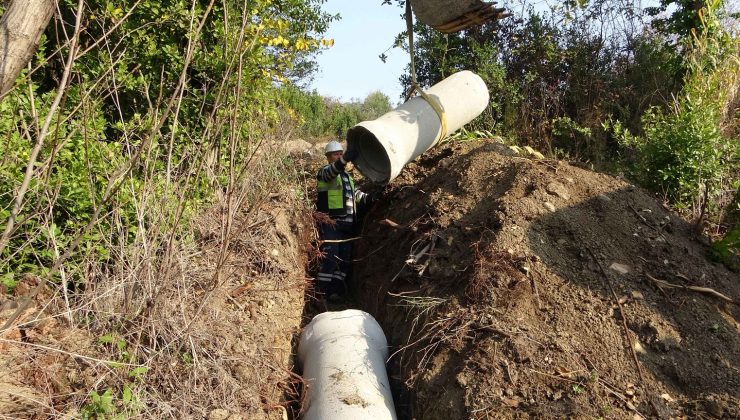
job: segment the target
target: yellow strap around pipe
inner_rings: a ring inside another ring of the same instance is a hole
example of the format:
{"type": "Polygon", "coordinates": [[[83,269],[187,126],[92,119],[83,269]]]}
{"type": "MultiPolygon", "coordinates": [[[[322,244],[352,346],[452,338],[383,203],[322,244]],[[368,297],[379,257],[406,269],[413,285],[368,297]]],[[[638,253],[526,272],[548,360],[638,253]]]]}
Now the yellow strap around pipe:
{"type": "Polygon", "coordinates": [[[437,114],[441,125],[441,131],[439,136],[435,143],[439,141],[447,136],[447,123],[445,113],[440,102],[435,98],[423,91],[419,85],[416,79],[415,65],[413,43],[413,24],[410,0],[406,0],[406,20],[409,43],[410,62],[412,83],[412,87],[409,96],[415,91],[419,92],[420,96],[432,107],[437,114]]]}

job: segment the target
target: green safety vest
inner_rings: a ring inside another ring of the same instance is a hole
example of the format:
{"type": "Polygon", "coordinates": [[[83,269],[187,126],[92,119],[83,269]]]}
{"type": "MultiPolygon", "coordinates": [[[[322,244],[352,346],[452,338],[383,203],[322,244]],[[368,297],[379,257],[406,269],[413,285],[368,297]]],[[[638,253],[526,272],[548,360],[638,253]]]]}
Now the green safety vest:
{"type": "MultiPolygon", "coordinates": [[[[317,207],[318,211],[326,213],[332,216],[343,216],[347,215],[347,211],[344,198],[344,191],[341,174],[328,182],[317,180],[317,189],[318,193],[317,202],[317,207]]],[[[352,177],[348,175],[349,180],[353,196],[355,187],[352,177]]]]}

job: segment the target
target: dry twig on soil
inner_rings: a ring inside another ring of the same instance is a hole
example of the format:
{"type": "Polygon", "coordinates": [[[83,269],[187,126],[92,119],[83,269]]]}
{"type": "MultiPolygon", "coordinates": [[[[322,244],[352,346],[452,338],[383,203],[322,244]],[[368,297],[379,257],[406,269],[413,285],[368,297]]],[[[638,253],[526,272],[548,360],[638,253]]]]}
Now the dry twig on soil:
{"type": "Polygon", "coordinates": [[[662,291],[662,288],[673,288],[693,291],[699,293],[706,294],[717,298],[729,303],[736,305],[740,305],[737,301],[713,289],[704,287],[694,286],[687,286],[674,284],[663,280],[658,279],[654,277],[647,273],[644,274],[662,291]]]}
{"type": "Polygon", "coordinates": [[[627,315],[625,310],[614,290],[608,274],[590,247],[586,247],[594,261],[595,261],[602,273],[605,281],[613,297],[614,301],[619,308],[622,320],[622,324],[629,348],[635,365],[637,370],[640,381],[643,381],[642,369],[636,354],[633,340],[631,332],[627,325],[627,315]]]}
{"type": "Polygon", "coordinates": [[[637,209],[635,209],[631,204],[627,204],[633,212],[638,216],[645,225],[653,229],[659,234],[661,238],[667,242],[668,242],[667,239],[663,233],[661,229],[653,224],[649,223],[647,219],[639,213],[637,209]]]}

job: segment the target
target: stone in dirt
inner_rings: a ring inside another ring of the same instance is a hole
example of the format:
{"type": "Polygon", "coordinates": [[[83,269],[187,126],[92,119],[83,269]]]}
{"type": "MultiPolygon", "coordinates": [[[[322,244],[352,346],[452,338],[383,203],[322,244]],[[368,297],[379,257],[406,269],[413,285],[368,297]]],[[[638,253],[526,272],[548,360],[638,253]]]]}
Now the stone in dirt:
{"type": "Polygon", "coordinates": [[[628,265],[616,262],[613,262],[609,267],[609,269],[623,275],[630,273],[631,271],[630,267],[628,265]]]}
{"type": "Polygon", "coordinates": [[[570,198],[568,191],[565,186],[564,186],[558,182],[549,182],[546,187],[546,191],[550,194],[555,195],[566,200],[570,198]]]}

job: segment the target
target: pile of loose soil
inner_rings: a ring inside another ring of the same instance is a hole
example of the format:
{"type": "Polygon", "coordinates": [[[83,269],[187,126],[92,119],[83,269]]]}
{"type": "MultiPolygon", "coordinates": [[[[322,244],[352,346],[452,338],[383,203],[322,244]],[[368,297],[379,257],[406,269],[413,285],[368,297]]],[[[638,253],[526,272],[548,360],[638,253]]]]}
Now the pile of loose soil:
{"type": "Polygon", "coordinates": [[[356,254],[354,291],[360,306],[378,318],[394,348],[391,371],[399,396],[396,403],[400,418],[434,419],[489,418],[561,418],[565,417],[646,418],[702,417],[737,418],[740,412],[740,308],[713,295],[667,286],[662,281],[681,286],[699,286],[717,291],[737,302],[740,296],[738,275],[709,260],[707,244],[693,234],[693,227],[668,211],[649,194],[626,181],[560,162],[531,160],[514,154],[507,148],[490,140],[442,146],[410,164],[386,191],[386,197],[369,215],[356,254]]]}

